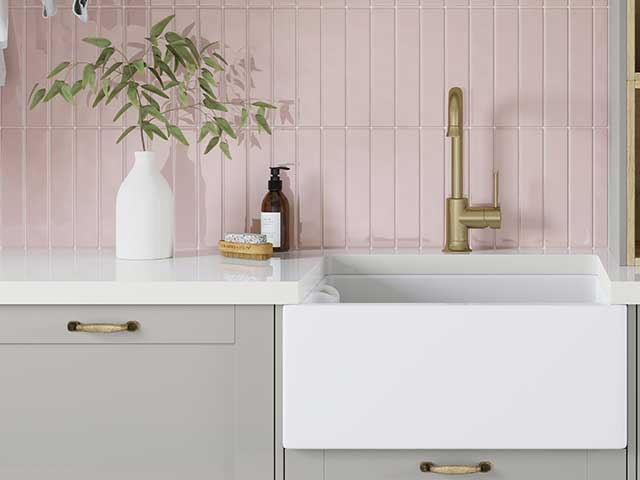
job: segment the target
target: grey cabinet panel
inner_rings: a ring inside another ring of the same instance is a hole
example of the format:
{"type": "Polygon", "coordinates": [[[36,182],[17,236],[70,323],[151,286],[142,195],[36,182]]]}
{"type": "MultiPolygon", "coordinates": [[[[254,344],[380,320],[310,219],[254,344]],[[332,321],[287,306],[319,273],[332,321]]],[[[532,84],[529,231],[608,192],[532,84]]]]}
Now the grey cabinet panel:
{"type": "Polygon", "coordinates": [[[423,462],[431,462],[438,465],[474,465],[484,461],[491,462],[493,468],[490,472],[464,475],[464,479],[494,480],[626,480],[626,454],[625,450],[615,451],[580,451],[576,450],[532,451],[503,450],[497,451],[392,451],[388,450],[376,451],[343,450],[323,451],[298,451],[286,450],[286,480],[351,480],[359,478],[370,480],[415,480],[433,478],[448,478],[434,473],[422,473],[419,466],[423,462]]]}
{"type": "MultiPolygon", "coordinates": [[[[32,314],[31,307],[0,309],[0,386],[0,477],[15,480],[57,479],[74,480],[170,480],[180,479],[268,480],[273,478],[274,400],[273,307],[193,307],[183,306],[156,311],[147,307],[127,307],[127,312],[135,316],[154,333],[153,322],[170,314],[177,341],[173,341],[170,328],[163,330],[156,344],[151,337],[144,343],[118,342],[119,333],[72,344],[48,342],[49,318],[90,318],[92,310],[85,307],[49,307],[32,314]],[[36,342],[13,343],[2,338],[15,322],[29,322],[36,342]],[[202,343],[193,343],[200,330],[204,332],[202,343]]],[[[121,308],[101,307],[105,319],[118,317],[121,308]]],[[[74,333],[78,339],[85,338],[82,333],[74,333]]]]}

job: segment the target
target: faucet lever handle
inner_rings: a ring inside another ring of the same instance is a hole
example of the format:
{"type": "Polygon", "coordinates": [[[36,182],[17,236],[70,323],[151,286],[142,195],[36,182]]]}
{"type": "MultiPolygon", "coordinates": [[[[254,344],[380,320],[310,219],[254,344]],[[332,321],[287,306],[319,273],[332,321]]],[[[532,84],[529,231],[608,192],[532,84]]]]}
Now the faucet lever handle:
{"type": "Polygon", "coordinates": [[[493,206],[494,208],[498,208],[499,204],[499,171],[494,171],[493,174],[493,206]]]}

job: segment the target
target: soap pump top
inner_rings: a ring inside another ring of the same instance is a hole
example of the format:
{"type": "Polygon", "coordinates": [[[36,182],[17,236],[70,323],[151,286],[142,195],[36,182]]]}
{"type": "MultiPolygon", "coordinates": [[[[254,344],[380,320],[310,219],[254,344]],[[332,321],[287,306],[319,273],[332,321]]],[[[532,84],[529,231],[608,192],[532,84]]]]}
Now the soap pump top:
{"type": "Polygon", "coordinates": [[[290,170],[289,167],[278,166],[276,167],[270,167],[271,174],[271,178],[269,179],[268,186],[270,192],[282,191],[282,181],[280,177],[280,170],[290,170]]]}

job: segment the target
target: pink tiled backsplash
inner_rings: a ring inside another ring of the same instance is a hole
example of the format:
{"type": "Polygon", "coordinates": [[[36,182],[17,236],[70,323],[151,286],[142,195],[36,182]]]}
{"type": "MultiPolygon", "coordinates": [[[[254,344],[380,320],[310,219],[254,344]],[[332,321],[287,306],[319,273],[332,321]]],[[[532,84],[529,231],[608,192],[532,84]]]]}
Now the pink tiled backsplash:
{"type": "Polygon", "coordinates": [[[121,128],[110,123],[118,104],[95,111],[82,104],[72,108],[58,101],[29,113],[24,103],[33,83],[40,80],[50,68],[73,54],[78,60],[92,59],[96,49],[79,41],[82,37],[100,35],[125,43],[131,55],[137,52],[149,25],[175,11],[178,30],[224,42],[225,54],[239,72],[228,85],[238,95],[271,99],[280,108],[273,118],[274,136],[256,136],[250,127],[233,151],[234,160],[222,160],[219,152],[204,157],[195,141],[198,119],[180,119],[192,146],[157,144],[153,148],[166,160],[163,171],[176,193],[176,241],[177,249],[212,248],[224,232],[255,229],[271,163],[293,167],[284,183],[294,211],[294,245],[300,248],[327,247],[440,247],[443,240],[443,204],[450,182],[449,143],[445,138],[447,88],[458,85],[465,91],[465,186],[473,202],[490,202],[493,169],[500,170],[503,226],[499,231],[474,231],[474,247],[558,246],[589,247],[607,244],[607,17],[607,0],[421,0],[345,0],[287,0],[194,0],[91,0],[89,24],[76,21],[64,4],[52,20],[42,19],[40,0],[13,0],[10,10],[8,85],[1,89],[0,146],[0,242],[2,246],[53,247],[106,247],[114,245],[115,194],[138,146],[133,134],[121,147],[114,144],[121,128]]]}

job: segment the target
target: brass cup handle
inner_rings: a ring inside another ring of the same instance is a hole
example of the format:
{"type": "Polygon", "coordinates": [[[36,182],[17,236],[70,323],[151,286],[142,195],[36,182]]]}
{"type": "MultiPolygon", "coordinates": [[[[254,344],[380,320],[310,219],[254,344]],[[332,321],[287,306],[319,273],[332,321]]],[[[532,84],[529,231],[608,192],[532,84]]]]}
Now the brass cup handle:
{"type": "Polygon", "coordinates": [[[420,471],[427,473],[432,473],[450,475],[458,475],[491,472],[492,466],[490,462],[483,461],[475,465],[437,465],[431,462],[424,462],[420,464],[420,471]]]}
{"type": "Polygon", "coordinates": [[[134,332],[140,329],[140,324],[136,321],[130,321],[120,324],[85,324],[75,321],[70,321],[67,325],[68,331],[73,332],[98,333],[112,333],[128,331],[129,332],[134,332]]]}

